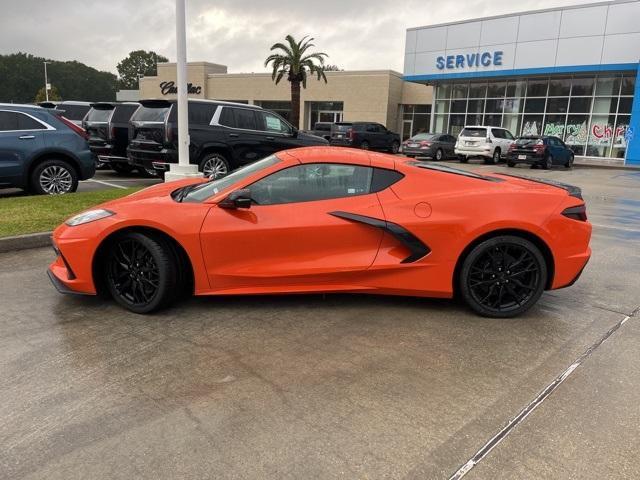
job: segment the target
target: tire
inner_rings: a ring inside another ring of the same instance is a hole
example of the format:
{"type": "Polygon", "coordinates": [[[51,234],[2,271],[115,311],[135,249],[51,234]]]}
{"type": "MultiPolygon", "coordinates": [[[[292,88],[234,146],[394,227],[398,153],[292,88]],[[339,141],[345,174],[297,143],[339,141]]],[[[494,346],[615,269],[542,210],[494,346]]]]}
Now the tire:
{"type": "Polygon", "coordinates": [[[391,153],[396,154],[399,152],[400,145],[399,144],[397,141],[393,141],[391,145],[391,153]]]}
{"type": "Polygon", "coordinates": [[[462,163],[468,163],[468,157],[467,157],[463,155],[459,156],[459,161],[462,163]]]}
{"type": "Polygon", "coordinates": [[[362,141],[360,145],[360,148],[364,150],[370,150],[370,146],[368,142],[366,141],[362,141]]]}
{"type": "Polygon", "coordinates": [[[136,168],[137,172],[142,176],[146,178],[155,178],[159,176],[157,170],[153,168],[137,167],[136,168]]]}
{"type": "Polygon", "coordinates": [[[151,235],[135,232],[127,232],[117,237],[113,242],[106,256],[104,268],[104,282],[113,299],[121,306],[137,314],[146,314],[169,306],[181,291],[183,286],[179,281],[181,277],[175,254],[172,247],[164,241],[151,235]]]}
{"type": "Polygon", "coordinates": [[[205,177],[207,177],[215,179],[225,177],[230,171],[230,166],[228,161],[221,153],[213,153],[204,156],[200,162],[199,169],[205,177]]]}
{"type": "Polygon", "coordinates": [[[565,164],[565,168],[567,169],[571,169],[573,165],[574,160],[574,156],[572,153],[569,157],[569,158],[565,164]]]}
{"type": "Polygon", "coordinates": [[[444,157],[442,149],[438,148],[435,155],[435,160],[439,161],[443,160],[444,157]]]}
{"type": "Polygon", "coordinates": [[[515,163],[511,161],[507,161],[507,166],[511,168],[514,167],[515,167],[516,164],[515,163]]]}
{"type": "Polygon", "coordinates": [[[551,154],[547,153],[543,159],[541,165],[543,169],[548,170],[552,168],[553,162],[553,158],[551,154]]]}
{"type": "Polygon", "coordinates": [[[496,147],[493,152],[492,157],[491,159],[485,160],[485,163],[494,164],[496,164],[500,163],[501,159],[500,155],[501,151],[499,147],[496,147]]]}
{"type": "Polygon", "coordinates": [[[116,162],[118,163],[113,163],[111,164],[111,168],[117,173],[121,175],[131,174],[133,171],[135,167],[129,164],[120,162],[116,162]]]}
{"type": "Polygon", "coordinates": [[[66,161],[55,159],[47,159],[36,166],[31,175],[31,187],[30,191],[37,194],[44,194],[53,195],[71,193],[76,192],[78,185],[78,175],[74,167],[66,161]]]}
{"type": "Polygon", "coordinates": [[[542,252],[531,242],[521,237],[509,235],[501,235],[484,241],[474,247],[463,261],[458,281],[458,287],[463,299],[472,310],[482,316],[496,318],[508,318],[522,314],[536,303],[544,291],[547,278],[547,267],[542,252]]]}

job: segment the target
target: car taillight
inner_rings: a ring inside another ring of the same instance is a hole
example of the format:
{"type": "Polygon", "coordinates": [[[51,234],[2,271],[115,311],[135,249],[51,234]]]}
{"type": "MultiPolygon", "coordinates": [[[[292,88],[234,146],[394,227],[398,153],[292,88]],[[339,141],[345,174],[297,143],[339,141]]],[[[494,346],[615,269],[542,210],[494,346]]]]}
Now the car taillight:
{"type": "Polygon", "coordinates": [[[173,138],[173,132],[171,127],[167,126],[165,129],[165,139],[166,143],[168,143],[172,142],[173,138]]]}
{"type": "Polygon", "coordinates": [[[351,128],[349,128],[346,133],[347,138],[351,140],[353,140],[355,135],[354,132],[355,131],[351,128]]]}
{"type": "Polygon", "coordinates": [[[73,123],[72,121],[61,115],[59,119],[72,130],[86,140],[90,137],[89,136],[86,131],[82,128],[73,123]]]}
{"type": "Polygon", "coordinates": [[[567,208],[562,213],[563,216],[576,220],[581,221],[587,221],[586,204],[581,205],[567,208]]]}
{"type": "Polygon", "coordinates": [[[420,144],[421,147],[429,147],[431,144],[431,142],[425,141],[421,141],[420,144]]]}
{"type": "Polygon", "coordinates": [[[112,124],[108,129],[108,138],[110,139],[114,139],[115,137],[115,128],[112,124]]]}
{"type": "Polygon", "coordinates": [[[545,148],[544,142],[542,140],[538,140],[534,146],[533,147],[534,150],[538,153],[543,152],[545,148]]]}
{"type": "Polygon", "coordinates": [[[509,146],[508,150],[511,151],[515,149],[516,147],[515,143],[511,143],[509,146]]]}

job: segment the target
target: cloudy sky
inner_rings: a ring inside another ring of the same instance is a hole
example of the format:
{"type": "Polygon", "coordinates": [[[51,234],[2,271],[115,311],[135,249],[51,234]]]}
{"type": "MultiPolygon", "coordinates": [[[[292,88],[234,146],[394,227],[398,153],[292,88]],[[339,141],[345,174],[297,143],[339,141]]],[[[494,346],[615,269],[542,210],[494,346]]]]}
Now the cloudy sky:
{"type": "MultiPolygon", "coordinates": [[[[230,72],[264,72],[263,62],[268,53],[269,46],[290,33],[295,36],[312,35],[318,49],[329,54],[328,62],[346,69],[402,69],[405,28],[522,11],[591,2],[586,0],[372,0],[187,0],[188,61],[209,61],[227,65],[230,72]]],[[[154,50],[175,61],[174,0],[12,0],[3,3],[0,19],[0,53],[25,52],[58,60],[77,60],[99,69],[116,73],[116,64],[133,49],[154,50]]]]}

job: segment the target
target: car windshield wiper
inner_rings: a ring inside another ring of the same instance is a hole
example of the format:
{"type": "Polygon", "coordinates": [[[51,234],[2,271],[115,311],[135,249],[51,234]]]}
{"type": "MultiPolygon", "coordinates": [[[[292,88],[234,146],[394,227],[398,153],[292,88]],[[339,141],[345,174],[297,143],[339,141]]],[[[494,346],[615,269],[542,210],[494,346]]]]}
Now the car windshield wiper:
{"type": "Polygon", "coordinates": [[[173,199],[177,202],[182,202],[184,199],[195,187],[201,185],[199,184],[191,184],[193,185],[188,185],[177,190],[172,194],[173,199]]]}

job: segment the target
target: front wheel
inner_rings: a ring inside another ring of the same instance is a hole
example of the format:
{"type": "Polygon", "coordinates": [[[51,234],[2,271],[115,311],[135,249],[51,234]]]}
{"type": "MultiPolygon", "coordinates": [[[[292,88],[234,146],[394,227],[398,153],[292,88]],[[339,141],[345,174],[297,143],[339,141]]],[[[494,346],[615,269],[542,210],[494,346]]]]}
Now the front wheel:
{"type": "Polygon", "coordinates": [[[118,304],[135,313],[142,314],[151,312],[167,306],[173,301],[176,293],[181,287],[178,283],[178,266],[168,244],[152,236],[136,232],[129,232],[119,236],[113,243],[107,255],[105,267],[105,283],[111,295],[118,304]]]}
{"type": "Polygon", "coordinates": [[[543,293],[547,277],[547,269],[545,261],[539,249],[530,241],[520,237],[508,235],[501,235],[484,241],[473,248],[464,260],[459,277],[459,290],[463,298],[470,308],[482,316],[498,318],[507,318],[521,314],[533,306],[543,293]]]}
{"type": "Polygon", "coordinates": [[[76,192],[78,185],[78,176],[75,169],[67,162],[63,160],[51,159],[44,161],[37,166],[32,173],[31,178],[31,188],[34,193],[41,194],[56,195],[76,192]]]}
{"type": "Polygon", "coordinates": [[[200,169],[205,177],[213,179],[221,178],[227,175],[230,170],[229,163],[223,155],[218,153],[214,153],[205,156],[200,163],[200,169]]]}

